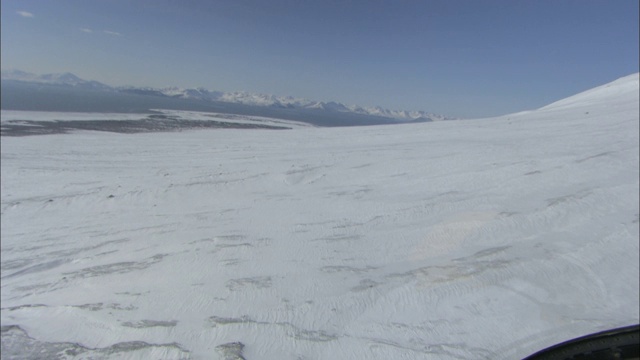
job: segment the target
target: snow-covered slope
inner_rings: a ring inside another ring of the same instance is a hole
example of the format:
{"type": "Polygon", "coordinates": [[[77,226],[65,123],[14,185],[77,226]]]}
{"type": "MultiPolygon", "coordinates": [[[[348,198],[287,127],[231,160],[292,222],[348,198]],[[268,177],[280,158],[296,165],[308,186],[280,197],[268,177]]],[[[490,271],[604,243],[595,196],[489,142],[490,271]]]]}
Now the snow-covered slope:
{"type": "Polygon", "coordinates": [[[639,74],[637,73],[619,79],[610,83],[591,89],[581,93],[553,103],[542,108],[539,110],[552,111],[568,108],[573,110],[577,107],[603,107],[608,110],[610,110],[620,105],[624,105],[630,98],[638,97],[639,79],[639,74]]]}
{"type": "Polygon", "coordinates": [[[47,358],[164,359],[517,359],[565,339],[639,321],[638,251],[639,125],[638,74],[610,84],[606,91],[584,93],[567,102],[524,114],[484,120],[346,128],[303,128],[286,131],[221,130],[136,134],[85,133],[1,139],[2,352],[3,358],[47,358]]]}

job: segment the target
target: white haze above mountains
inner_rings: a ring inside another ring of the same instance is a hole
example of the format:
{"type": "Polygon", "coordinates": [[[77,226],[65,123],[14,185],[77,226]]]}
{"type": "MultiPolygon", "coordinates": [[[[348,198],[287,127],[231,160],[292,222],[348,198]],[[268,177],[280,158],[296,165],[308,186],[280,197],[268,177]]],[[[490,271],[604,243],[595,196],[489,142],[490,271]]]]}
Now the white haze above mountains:
{"type": "Polygon", "coordinates": [[[105,91],[112,91],[142,95],[160,96],[183,99],[189,99],[230,103],[254,106],[258,106],[293,109],[310,109],[384,117],[405,121],[430,121],[453,120],[454,118],[422,111],[391,110],[378,107],[363,107],[356,105],[348,105],[337,102],[324,102],[286,96],[280,96],[242,92],[229,92],[213,91],[203,88],[189,88],[171,87],[159,88],[126,86],[114,87],[95,81],[84,80],[71,73],[50,74],[38,75],[18,70],[2,71],[2,80],[9,80],[69,86],[76,88],[105,91]]]}

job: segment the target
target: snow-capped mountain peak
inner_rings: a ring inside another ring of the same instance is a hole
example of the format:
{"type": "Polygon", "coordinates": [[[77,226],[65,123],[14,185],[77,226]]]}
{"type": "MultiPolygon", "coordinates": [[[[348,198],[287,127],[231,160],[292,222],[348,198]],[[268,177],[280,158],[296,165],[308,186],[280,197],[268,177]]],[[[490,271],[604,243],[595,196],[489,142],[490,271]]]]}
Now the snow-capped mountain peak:
{"type": "Polygon", "coordinates": [[[62,73],[38,75],[18,70],[2,71],[2,79],[67,86],[95,90],[113,91],[146,96],[161,96],[184,99],[240,104],[252,106],[292,109],[301,109],[313,111],[348,113],[393,119],[401,122],[450,120],[455,119],[446,116],[420,111],[391,110],[378,107],[364,107],[356,105],[348,105],[333,101],[317,101],[289,96],[278,96],[240,91],[232,92],[213,91],[202,87],[194,88],[184,88],[173,86],[161,88],[125,86],[115,88],[96,81],[88,81],[68,72],[62,73]]]}

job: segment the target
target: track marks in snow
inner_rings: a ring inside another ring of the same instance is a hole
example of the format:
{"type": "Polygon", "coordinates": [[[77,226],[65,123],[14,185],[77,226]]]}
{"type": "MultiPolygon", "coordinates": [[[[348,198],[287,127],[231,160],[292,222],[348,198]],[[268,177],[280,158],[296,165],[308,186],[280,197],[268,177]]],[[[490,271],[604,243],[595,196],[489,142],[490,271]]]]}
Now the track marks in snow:
{"type": "Polygon", "coordinates": [[[177,320],[172,320],[168,321],[164,320],[141,320],[137,321],[130,322],[132,321],[122,322],[122,326],[140,329],[155,327],[162,327],[171,328],[176,326],[178,322],[177,320]]]}
{"type": "Polygon", "coordinates": [[[358,234],[334,234],[336,235],[332,235],[318,238],[311,240],[314,241],[319,241],[331,243],[332,242],[333,242],[355,241],[363,238],[363,236],[358,234]]]}
{"type": "Polygon", "coordinates": [[[55,260],[46,262],[28,267],[24,269],[3,277],[3,279],[6,279],[21,275],[30,274],[38,272],[46,271],[57,267],[70,261],[66,260],[58,259],[60,260],[55,260]]]}
{"type": "Polygon", "coordinates": [[[284,182],[289,185],[308,184],[314,183],[322,178],[326,176],[326,174],[319,170],[324,169],[329,167],[327,166],[316,166],[304,165],[300,167],[292,166],[292,169],[288,170],[285,174],[284,182]]]}
{"type": "Polygon", "coordinates": [[[125,306],[119,303],[87,303],[89,304],[75,305],[71,305],[71,307],[75,307],[80,309],[92,311],[112,310],[125,311],[132,311],[138,309],[136,306],[130,305],[125,306]]]}
{"type": "Polygon", "coordinates": [[[230,280],[226,282],[226,286],[229,290],[234,291],[240,290],[248,288],[257,289],[264,289],[272,287],[272,278],[269,276],[258,276],[256,277],[251,277],[235,279],[230,280]]]}
{"type": "Polygon", "coordinates": [[[353,186],[349,189],[344,190],[332,191],[328,192],[327,194],[332,196],[339,197],[349,196],[355,199],[363,199],[365,196],[373,191],[371,187],[359,185],[360,186],[353,186]]]}
{"type": "Polygon", "coordinates": [[[575,159],[575,163],[581,163],[595,158],[608,156],[615,153],[614,151],[605,151],[607,152],[602,152],[597,154],[586,157],[576,160],[575,159]]]}
{"type": "MultiPolygon", "coordinates": [[[[504,268],[511,262],[504,260],[495,260],[493,261],[478,261],[454,265],[439,265],[421,267],[404,273],[394,274],[389,275],[390,278],[415,278],[418,282],[419,286],[429,287],[436,283],[458,282],[466,278],[476,277],[487,271],[504,268]]],[[[459,291],[464,289],[455,289],[459,291]]]]}
{"type": "Polygon", "coordinates": [[[2,311],[14,311],[18,310],[34,308],[41,307],[47,307],[47,305],[41,304],[27,304],[23,305],[15,306],[5,308],[1,308],[2,311]]]}
{"type": "Polygon", "coordinates": [[[51,243],[47,243],[22,249],[14,249],[15,253],[24,253],[27,257],[2,262],[2,268],[3,272],[14,269],[23,268],[1,278],[8,279],[15,277],[28,275],[50,270],[73,263],[90,259],[94,260],[101,257],[118,251],[117,249],[104,251],[93,255],[85,254],[89,255],[81,260],[75,256],[79,254],[88,253],[101,248],[105,247],[109,248],[117,244],[128,242],[130,239],[116,239],[102,242],[94,245],[75,248],[53,250],[45,253],[44,257],[51,259],[56,258],[55,260],[46,261],[41,263],[36,263],[44,256],[33,257],[33,251],[53,247],[58,247],[62,244],[51,243]]]}
{"type": "Polygon", "coordinates": [[[572,194],[570,194],[554,198],[547,199],[547,207],[551,207],[565,203],[578,202],[592,194],[590,191],[582,191],[572,194]]]}
{"type": "Polygon", "coordinates": [[[263,177],[269,175],[269,173],[258,173],[260,174],[251,175],[243,177],[233,178],[225,178],[221,176],[218,176],[222,178],[214,181],[212,175],[210,180],[194,181],[183,183],[170,184],[168,188],[176,188],[183,187],[187,188],[197,186],[210,186],[229,185],[241,183],[250,180],[255,180],[263,177]]]}
{"type": "Polygon", "coordinates": [[[474,347],[470,347],[462,342],[458,343],[438,344],[433,344],[422,338],[415,337],[404,343],[391,340],[375,338],[361,338],[371,343],[369,347],[374,350],[379,347],[390,347],[404,350],[408,350],[412,353],[422,354],[423,356],[465,360],[466,359],[491,359],[495,358],[495,354],[485,349],[474,347]]]}
{"type": "Polygon", "coordinates": [[[134,262],[136,261],[119,262],[94,266],[71,272],[63,273],[65,275],[76,278],[85,278],[109,275],[114,274],[123,274],[148,268],[149,267],[161,261],[168,254],[158,254],[142,261],[134,262]]]}
{"type": "MultiPolygon", "coordinates": [[[[58,306],[58,308],[75,308],[83,310],[92,311],[114,310],[123,311],[132,311],[138,308],[132,305],[124,306],[119,303],[86,303],[88,304],[74,305],[70,305],[58,306]]],[[[38,308],[55,308],[55,306],[51,306],[43,304],[27,304],[23,305],[15,306],[12,307],[2,308],[3,311],[19,311],[27,309],[38,308]]]]}
{"type": "Polygon", "coordinates": [[[34,203],[39,203],[44,208],[52,205],[56,202],[64,202],[66,206],[73,202],[81,199],[94,198],[96,194],[101,194],[106,187],[104,186],[87,190],[87,191],[71,193],[59,195],[37,196],[25,198],[21,198],[8,202],[4,202],[2,211],[5,212],[18,206],[32,205],[34,203]]]}
{"type": "Polygon", "coordinates": [[[370,266],[360,267],[355,267],[343,265],[332,265],[328,266],[324,266],[320,268],[320,271],[328,273],[345,273],[343,272],[350,273],[361,274],[369,272],[377,269],[377,267],[370,266]]]}

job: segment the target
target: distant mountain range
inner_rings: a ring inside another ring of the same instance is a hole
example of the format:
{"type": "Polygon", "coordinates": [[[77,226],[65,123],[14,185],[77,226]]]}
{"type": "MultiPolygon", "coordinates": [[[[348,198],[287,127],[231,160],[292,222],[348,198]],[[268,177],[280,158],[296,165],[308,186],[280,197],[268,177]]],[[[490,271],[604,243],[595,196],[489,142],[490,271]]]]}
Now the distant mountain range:
{"type": "Polygon", "coordinates": [[[38,75],[18,70],[1,71],[1,80],[7,80],[38,84],[44,84],[60,86],[81,90],[91,90],[104,91],[135,95],[181,99],[218,103],[239,104],[254,107],[262,107],[276,109],[307,110],[322,111],[322,112],[360,115],[392,119],[398,122],[422,122],[431,121],[454,120],[454,118],[422,111],[412,111],[390,110],[379,107],[363,107],[355,105],[346,105],[341,103],[316,101],[300,98],[278,96],[243,92],[229,92],[213,91],[202,88],[188,88],[170,87],[160,88],[124,86],[120,87],[112,87],[97,81],[85,80],[71,73],[50,74],[38,75]]]}
{"type": "Polygon", "coordinates": [[[48,74],[38,75],[18,70],[3,71],[1,73],[2,80],[14,80],[19,81],[39,83],[61,85],[98,90],[113,90],[113,88],[97,81],[90,81],[84,80],[71,73],[48,74]]]}

